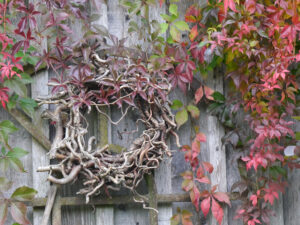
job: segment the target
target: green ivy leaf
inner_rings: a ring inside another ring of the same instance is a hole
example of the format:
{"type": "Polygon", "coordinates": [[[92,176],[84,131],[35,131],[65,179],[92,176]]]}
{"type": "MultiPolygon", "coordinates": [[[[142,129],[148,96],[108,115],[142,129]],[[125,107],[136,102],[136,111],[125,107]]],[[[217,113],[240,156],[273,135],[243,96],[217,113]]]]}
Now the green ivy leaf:
{"type": "Polygon", "coordinates": [[[224,95],[219,92],[215,91],[212,95],[212,97],[213,97],[215,101],[222,102],[226,101],[225,100],[225,99],[224,95]]]}
{"type": "Polygon", "coordinates": [[[7,106],[8,110],[10,110],[16,107],[17,101],[19,96],[15,94],[11,95],[9,98],[9,102],[8,100],[7,106]]]}
{"type": "Polygon", "coordinates": [[[12,184],[12,182],[8,180],[8,179],[4,177],[0,177],[0,191],[2,192],[7,191],[11,188],[12,184]]]}
{"type": "Polygon", "coordinates": [[[9,141],[8,140],[8,135],[12,133],[17,131],[19,129],[17,128],[16,128],[12,122],[8,120],[3,120],[5,121],[0,122],[0,131],[5,142],[9,141]]]}
{"type": "Polygon", "coordinates": [[[167,31],[169,25],[166,23],[161,23],[160,26],[160,33],[163,34],[167,31]]]}
{"type": "Polygon", "coordinates": [[[300,132],[295,132],[295,138],[296,140],[300,140],[300,132]]]}
{"type": "Polygon", "coordinates": [[[177,17],[173,15],[174,16],[172,16],[165,14],[161,14],[161,17],[166,21],[170,23],[174,21],[176,18],[177,20],[177,17]]]}
{"type": "Polygon", "coordinates": [[[178,130],[179,128],[179,127],[183,125],[183,124],[187,122],[188,118],[188,113],[186,109],[184,109],[176,113],[175,118],[176,122],[178,126],[178,130]]]}
{"type": "Polygon", "coordinates": [[[179,108],[183,107],[183,103],[179,100],[175,99],[174,101],[173,99],[173,102],[171,106],[171,109],[176,110],[181,109],[179,108]]]}
{"type": "Polygon", "coordinates": [[[184,21],[178,20],[180,21],[175,21],[174,24],[179,30],[184,31],[189,31],[190,29],[189,30],[189,25],[184,21]]]}
{"type": "Polygon", "coordinates": [[[169,9],[169,13],[177,17],[178,17],[178,6],[175,4],[170,4],[169,9]]]}
{"type": "Polygon", "coordinates": [[[179,42],[180,40],[181,39],[179,30],[174,26],[171,26],[170,29],[170,33],[173,40],[179,42]]]}
{"type": "Polygon", "coordinates": [[[37,107],[37,104],[33,99],[29,98],[24,98],[20,99],[19,103],[21,107],[24,111],[26,113],[30,116],[32,116],[34,112],[34,108],[37,107]]]}
{"type": "Polygon", "coordinates": [[[37,191],[33,189],[26,186],[21,187],[17,188],[11,196],[11,197],[13,200],[22,201],[28,201],[32,200],[37,193],[37,191]]]}
{"type": "Polygon", "coordinates": [[[24,167],[21,161],[17,158],[6,158],[3,160],[6,160],[9,165],[9,166],[17,171],[22,172],[27,172],[24,169],[24,167]]]}
{"type": "Polygon", "coordinates": [[[20,96],[27,96],[27,89],[24,83],[19,79],[8,79],[10,80],[6,80],[4,83],[5,86],[12,90],[17,94],[20,96]]]}
{"type": "Polygon", "coordinates": [[[15,158],[20,158],[28,154],[28,152],[18,147],[13,148],[11,151],[8,152],[6,156],[8,157],[15,158]]]}
{"type": "Polygon", "coordinates": [[[193,118],[198,118],[200,115],[200,110],[195,106],[190,104],[190,105],[187,106],[188,113],[189,111],[191,115],[193,118]]]}

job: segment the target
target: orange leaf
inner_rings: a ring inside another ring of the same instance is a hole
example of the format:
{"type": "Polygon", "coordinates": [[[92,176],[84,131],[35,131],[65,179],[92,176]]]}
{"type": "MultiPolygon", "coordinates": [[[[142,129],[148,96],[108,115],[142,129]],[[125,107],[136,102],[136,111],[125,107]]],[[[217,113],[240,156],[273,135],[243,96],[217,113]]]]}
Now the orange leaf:
{"type": "Polygon", "coordinates": [[[197,25],[194,25],[190,32],[189,37],[191,41],[194,41],[195,39],[198,35],[197,25]]]}

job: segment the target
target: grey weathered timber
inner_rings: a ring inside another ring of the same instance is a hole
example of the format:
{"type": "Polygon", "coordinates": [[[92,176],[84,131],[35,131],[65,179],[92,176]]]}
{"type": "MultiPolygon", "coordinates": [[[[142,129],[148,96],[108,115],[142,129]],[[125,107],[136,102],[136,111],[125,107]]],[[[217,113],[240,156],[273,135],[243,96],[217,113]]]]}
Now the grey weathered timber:
{"type": "MultiPolygon", "coordinates": [[[[4,172],[2,166],[0,169],[0,177],[6,177],[8,180],[13,181],[12,187],[9,191],[5,193],[6,196],[10,196],[16,188],[24,185],[32,187],[32,163],[31,140],[31,135],[5,110],[2,107],[0,110],[0,122],[4,120],[9,120],[19,129],[9,137],[9,144],[13,147],[19,147],[27,151],[28,151],[28,155],[21,158],[24,168],[26,172],[22,173],[11,168],[4,172]]],[[[27,215],[30,221],[34,220],[33,219],[33,214],[31,206],[28,211],[27,215]]],[[[9,215],[6,224],[12,225],[14,222],[9,215]]]]}
{"type": "MultiPolygon", "coordinates": [[[[172,164],[172,159],[168,157],[165,157],[163,161],[160,164],[159,168],[155,170],[154,174],[155,176],[155,181],[158,195],[159,194],[168,194],[172,193],[172,170],[171,172],[172,167],[171,162],[172,164]]],[[[172,216],[172,205],[170,204],[166,204],[164,205],[160,205],[158,208],[158,224],[161,225],[169,225],[170,223],[170,219],[172,216]]],[[[149,17],[150,21],[155,20],[162,24],[163,20],[160,15],[166,13],[166,7],[164,4],[160,9],[158,2],[156,2],[156,5],[150,6],[149,9],[149,17]]],[[[170,145],[170,140],[169,142],[169,147],[170,145]]],[[[165,34],[164,37],[165,39],[165,34]]]]}
{"type": "MultiPolygon", "coordinates": [[[[127,190],[122,189],[118,192],[111,191],[112,199],[104,195],[94,197],[87,205],[84,196],[77,196],[76,193],[80,185],[80,180],[72,184],[61,186],[61,195],[56,200],[52,212],[52,225],[68,225],[72,224],[81,225],[150,225],[153,212],[147,208],[151,202],[146,201],[145,210],[142,203],[137,203],[133,198],[134,194],[127,190]]],[[[33,202],[28,202],[29,208],[28,216],[34,225],[40,225],[47,199],[47,193],[50,186],[47,180],[47,173],[36,173],[37,167],[48,165],[49,160],[46,154],[50,144],[48,121],[42,121],[38,115],[48,106],[45,106],[38,110],[32,121],[18,111],[11,111],[11,116],[6,110],[0,109],[0,120],[9,119],[20,129],[13,135],[14,139],[9,141],[13,147],[17,146],[29,151],[28,155],[22,158],[25,169],[28,173],[22,173],[11,171],[4,173],[0,170],[0,176],[5,176],[14,181],[14,185],[9,194],[16,188],[25,185],[33,187],[39,192],[33,202]]],[[[214,165],[215,169],[211,177],[212,184],[219,184],[218,190],[229,191],[233,183],[240,180],[234,150],[229,148],[224,149],[221,140],[224,130],[216,118],[207,113],[207,104],[199,103],[201,113],[198,120],[190,120],[178,130],[181,144],[190,144],[195,134],[194,127],[197,126],[207,137],[207,143],[201,144],[200,160],[209,161],[214,165]]],[[[171,216],[176,213],[177,206],[190,211],[194,214],[193,225],[216,225],[216,221],[210,216],[205,219],[201,212],[197,212],[189,199],[189,195],[181,189],[182,178],[180,173],[191,169],[185,161],[183,152],[179,152],[173,137],[169,140],[172,151],[174,150],[172,159],[164,160],[154,174],[158,194],[156,199],[158,206],[158,225],[169,225],[171,216]]],[[[89,122],[89,136],[96,135],[99,146],[107,143],[127,147],[139,133],[129,133],[137,128],[135,122],[139,114],[132,110],[118,125],[110,125],[105,117],[93,111],[86,116],[89,122]]],[[[289,172],[288,178],[289,184],[285,194],[275,201],[273,208],[277,216],[271,216],[271,225],[300,225],[300,171],[289,172]]],[[[91,13],[99,13],[101,18],[93,23],[107,27],[108,31],[119,38],[128,37],[127,46],[138,43],[143,44],[133,35],[128,35],[127,30],[129,23],[127,12],[119,4],[119,0],[97,0],[103,3],[99,9],[91,7],[91,13]]],[[[48,80],[55,75],[52,71],[42,70],[33,75],[32,98],[51,93],[46,89],[48,80]]],[[[223,80],[225,70],[221,69],[210,74],[202,82],[215,90],[222,92],[226,90],[223,80]]],[[[243,225],[242,220],[233,220],[237,206],[241,203],[234,201],[231,208],[226,208],[222,225],[243,225]]],[[[184,95],[181,90],[175,89],[170,96],[171,100],[179,99],[186,105],[193,101],[194,96],[184,95]]],[[[157,5],[149,8],[149,19],[156,19],[161,22],[160,14],[168,11],[166,5],[161,8],[157,5]]],[[[205,4],[203,0],[187,0],[177,2],[181,16],[192,3],[205,4]]],[[[72,24],[76,31],[70,37],[79,40],[84,32],[82,23],[72,24]]],[[[106,110],[115,122],[121,115],[120,111],[116,106],[106,110]]],[[[148,197],[149,188],[143,181],[138,188],[137,192],[148,197]]],[[[196,74],[192,87],[197,88],[199,76],[196,74]]],[[[209,185],[199,185],[201,191],[209,185]]],[[[136,22],[140,24],[138,17],[133,17],[136,22]]],[[[300,131],[299,125],[295,127],[295,131],[300,131]]],[[[7,225],[14,222],[9,218],[7,225]]],[[[182,38],[188,38],[184,34],[182,38]]],[[[141,124],[138,129],[142,129],[141,124]]]]}
{"type": "MultiPolygon", "coordinates": [[[[102,146],[111,143],[111,133],[110,124],[105,116],[101,114],[98,114],[97,121],[98,119],[98,132],[96,132],[98,140],[99,145],[102,146]]],[[[113,225],[114,223],[114,208],[111,206],[96,206],[95,213],[95,217],[96,225],[113,225]]],[[[104,27],[108,30],[108,24],[107,5],[105,1],[104,0],[100,0],[101,4],[100,10],[96,8],[91,5],[91,13],[97,14],[100,15],[99,19],[95,21],[93,21],[91,25],[99,25],[104,27]]],[[[103,108],[102,110],[109,115],[109,109],[107,108],[103,108]]]]}
{"type": "MultiPolygon", "coordinates": [[[[33,175],[32,173],[33,181],[33,186],[38,192],[37,197],[46,197],[49,187],[49,183],[47,181],[47,173],[36,173],[37,168],[49,164],[49,158],[46,153],[46,150],[32,137],[32,165],[33,175]]],[[[32,97],[35,98],[39,96],[44,96],[48,95],[48,90],[47,86],[48,80],[48,71],[46,71],[41,73],[34,76],[32,86],[32,97]]],[[[45,136],[47,137],[49,133],[49,127],[47,121],[42,120],[40,116],[41,112],[46,109],[46,106],[41,106],[36,112],[33,123],[41,130],[43,131],[45,136]]],[[[34,219],[33,224],[36,225],[40,224],[43,216],[43,210],[35,209],[34,212],[34,219]]]]}
{"type": "MultiPolygon", "coordinates": [[[[95,198],[90,201],[91,202],[86,203],[86,201],[84,197],[62,197],[57,201],[59,202],[61,206],[77,206],[84,205],[89,206],[94,205],[96,206],[100,205],[105,206],[114,206],[126,204],[133,204],[142,205],[139,203],[137,204],[136,199],[140,199],[140,196],[127,195],[125,196],[115,196],[112,198],[95,198]]],[[[190,202],[190,198],[188,193],[183,193],[185,194],[158,194],[157,197],[157,202],[158,204],[162,204],[178,202],[190,202]]],[[[35,198],[31,201],[26,203],[28,204],[27,205],[35,207],[45,207],[47,203],[47,198],[35,198]]],[[[148,198],[144,201],[147,202],[150,197],[147,195],[144,197],[148,198]]]]}
{"type": "MultiPolygon", "coordinates": [[[[225,148],[221,140],[225,133],[224,129],[222,125],[215,116],[208,115],[208,124],[207,131],[208,129],[207,138],[207,143],[209,155],[210,163],[213,165],[214,169],[213,173],[211,175],[211,181],[212,185],[218,185],[218,190],[223,192],[227,192],[227,185],[226,162],[226,155],[225,148]]],[[[208,86],[214,90],[224,94],[223,83],[224,76],[223,72],[216,69],[213,74],[209,75],[208,82],[208,86]]],[[[223,225],[228,225],[228,221],[227,208],[224,208],[223,225]]],[[[212,217],[210,217],[210,225],[217,225],[217,221],[212,217]]]]}

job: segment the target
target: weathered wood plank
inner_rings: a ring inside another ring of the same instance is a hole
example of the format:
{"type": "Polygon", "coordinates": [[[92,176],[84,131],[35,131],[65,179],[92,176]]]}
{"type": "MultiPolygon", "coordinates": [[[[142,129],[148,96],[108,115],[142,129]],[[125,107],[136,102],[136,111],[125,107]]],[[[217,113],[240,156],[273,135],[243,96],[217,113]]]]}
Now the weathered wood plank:
{"type": "MultiPolygon", "coordinates": [[[[9,139],[9,144],[13,147],[19,147],[27,151],[28,151],[28,155],[21,158],[26,173],[19,172],[12,169],[8,169],[8,171],[4,172],[1,167],[0,172],[0,177],[5,177],[9,180],[13,182],[12,188],[6,192],[5,191],[5,196],[10,196],[15,189],[21,186],[27,186],[32,187],[32,166],[31,159],[32,161],[31,142],[31,137],[29,133],[6,111],[1,107],[0,110],[0,122],[4,120],[9,120],[14,123],[14,124],[19,130],[13,133],[9,139]]],[[[32,207],[29,207],[27,215],[30,221],[32,221],[33,217],[32,207]]],[[[13,219],[9,215],[6,222],[9,225],[14,223],[13,219]]]]}
{"type": "MultiPolygon", "coordinates": [[[[222,125],[215,116],[208,115],[208,124],[207,143],[209,155],[210,163],[213,165],[214,169],[213,173],[211,175],[211,179],[212,185],[218,185],[218,190],[220,191],[227,192],[226,159],[226,153],[225,148],[221,140],[225,133],[224,129],[222,125]]],[[[224,93],[223,84],[224,74],[221,67],[221,69],[216,69],[212,75],[208,79],[207,83],[210,88],[221,93],[224,93]]],[[[224,215],[222,225],[228,225],[228,213],[227,208],[224,208],[224,215]]],[[[211,216],[210,221],[210,225],[217,225],[217,221],[211,216]]]]}
{"type": "MultiPolygon", "coordinates": [[[[105,205],[109,206],[116,205],[130,204],[134,204],[141,205],[135,201],[132,195],[127,195],[125,196],[115,196],[112,198],[96,198],[87,203],[86,202],[85,198],[81,197],[62,197],[62,198],[58,200],[62,206],[73,206],[88,205],[86,206],[95,205],[100,205],[104,206],[105,205]]],[[[185,193],[181,194],[158,194],[157,196],[157,200],[158,204],[162,204],[176,202],[190,202],[190,198],[188,193],[185,193]]],[[[47,200],[47,198],[34,198],[32,202],[27,202],[28,205],[36,207],[45,207],[47,200]]],[[[135,199],[139,199],[136,195],[135,199]]],[[[147,194],[146,197],[148,197],[147,194]]]]}
{"type": "MultiPolygon", "coordinates": [[[[97,130],[98,128],[97,136],[98,142],[100,146],[103,146],[111,143],[111,126],[106,117],[102,114],[98,114],[98,123],[97,130]]],[[[111,206],[106,207],[100,206],[96,206],[95,217],[96,225],[113,225],[114,223],[114,208],[111,206]]],[[[93,22],[92,25],[99,25],[104,26],[107,30],[108,28],[108,21],[107,8],[107,4],[104,0],[100,0],[100,5],[101,3],[100,9],[98,12],[96,8],[91,7],[91,13],[95,13],[100,15],[99,19],[98,20],[93,22]]],[[[105,109],[101,109],[107,114],[110,115],[109,109],[107,108],[103,108],[105,109]]]]}
{"type": "MultiPolygon", "coordinates": [[[[46,150],[39,143],[39,142],[32,138],[32,167],[33,171],[32,175],[33,179],[33,186],[38,192],[37,197],[46,197],[49,187],[49,183],[45,181],[47,181],[47,173],[36,173],[37,168],[49,164],[49,158],[46,154],[46,150]]],[[[32,97],[34,98],[40,96],[44,96],[48,95],[48,88],[40,88],[43,87],[47,87],[48,79],[48,71],[38,74],[33,77],[32,90],[32,97]]],[[[33,123],[41,130],[47,138],[49,134],[49,128],[48,123],[40,118],[40,114],[48,107],[46,106],[41,106],[36,112],[33,123]]],[[[33,224],[35,225],[40,224],[43,216],[43,210],[35,209],[34,212],[34,217],[33,224]]]]}
{"type": "Polygon", "coordinates": [[[42,132],[39,128],[40,127],[35,126],[25,114],[26,113],[24,113],[18,109],[10,109],[12,110],[8,111],[13,117],[16,121],[17,120],[20,125],[26,129],[26,131],[30,133],[33,138],[47,151],[49,151],[51,147],[51,144],[49,140],[42,132]]]}

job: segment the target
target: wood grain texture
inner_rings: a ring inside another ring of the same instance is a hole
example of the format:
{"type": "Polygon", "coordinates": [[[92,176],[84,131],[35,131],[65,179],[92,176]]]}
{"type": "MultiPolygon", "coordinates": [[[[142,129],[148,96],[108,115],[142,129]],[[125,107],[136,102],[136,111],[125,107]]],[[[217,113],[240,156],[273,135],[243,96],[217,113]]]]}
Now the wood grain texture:
{"type": "MultiPolygon", "coordinates": [[[[0,177],[5,177],[9,180],[13,181],[12,188],[5,193],[6,196],[10,196],[16,188],[25,185],[33,188],[32,179],[32,162],[31,141],[31,136],[12,116],[5,110],[1,106],[0,111],[0,122],[4,120],[9,120],[19,129],[9,137],[9,144],[13,147],[19,147],[29,152],[27,155],[21,158],[26,173],[21,173],[12,169],[8,169],[5,173],[1,168],[0,170],[0,177]]],[[[32,207],[29,207],[27,215],[30,221],[32,221],[33,217],[32,207]]],[[[5,224],[10,225],[14,223],[13,219],[9,215],[5,224]]]]}
{"type": "MultiPolygon", "coordinates": [[[[47,178],[48,174],[46,173],[40,173],[36,172],[37,168],[41,166],[48,165],[49,163],[49,158],[46,154],[46,150],[32,137],[32,166],[33,174],[32,172],[33,182],[33,186],[38,192],[37,197],[46,197],[49,187],[49,182],[47,182],[47,178]]],[[[39,96],[48,96],[48,90],[47,86],[48,80],[48,70],[39,74],[37,74],[33,77],[32,90],[32,98],[35,98],[39,96]]],[[[41,130],[47,138],[49,134],[49,129],[48,122],[40,118],[40,114],[48,107],[46,106],[41,106],[36,112],[33,123],[41,130]]],[[[42,219],[43,214],[43,210],[35,209],[34,212],[34,219],[33,224],[36,225],[40,224],[42,219]]]]}
{"type": "MultiPolygon", "coordinates": [[[[156,186],[158,195],[159,194],[168,194],[172,193],[172,159],[168,157],[165,157],[163,161],[160,164],[159,168],[154,171],[155,179],[156,186]]],[[[170,225],[170,219],[172,216],[172,204],[163,204],[165,205],[160,205],[158,208],[159,213],[158,214],[158,224],[161,225],[170,225]]],[[[161,6],[160,8],[158,2],[156,2],[156,5],[150,6],[149,9],[149,19],[158,21],[160,23],[164,22],[163,21],[162,17],[159,15],[166,13],[166,5],[161,6]]],[[[170,147],[170,139],[168,144],[170,147]]],[[[165,35],[163,35],[164,37],[165,39],[165,35]]]]}
{"type": "MultiPolygon", "coordinates": [[[[98,142],[100,146],[111,143],[111,126],[107,118],[103,115],[98,113],[97,120],[98,118],[98,122],[97,129],[98,129],[97,136],[98,142]]],[[[96,225],[113,225],[114,223],[114,208],[111,206],[105,207],[107,206],[96,206],[95,211],[95,219],[96,225]]],[[[92,25],[95,25],[93,24],[104,26],[107,30],[108,28],[108,24],[107,5],[105,1],[104,0],[100,0],[101,5],[100,9],[96,9],[91,4],[91,12],[100,16],[99,19],[93,22],[92,25]]],[[[106,114],[110,115],[109,109],[107,108],[103,108],[105,109],[102,109],[106,114]]]]}
{"type": "MultiPolygon", "coordinates": [[[[212,185],[218,185],[218,190],[223,192],[227,192],[227,185],[226,162],[226,155],[225,148],[221,140],[225,133],[224,129],[222,125],[215,116],[209,115],[207,119],[208,119],[208,124],[207,143],[209,155],[210,163],[213,165],[214,169],[213,173],[211,175],[211,181],[212,185]]],[[[213,74],[209,75],[208,81],[207,83],[210,88],[221,93],[224,93],[223,85],[224,73],[221,68],[217,68],[213,74]]],[[[228,212],[226,207],[224,210],[224,215],[222,225],[228,225],[228,212]]],[[[217,225],[217,221],[212,217],[210,217],[210,225],[217,225]]]]}

